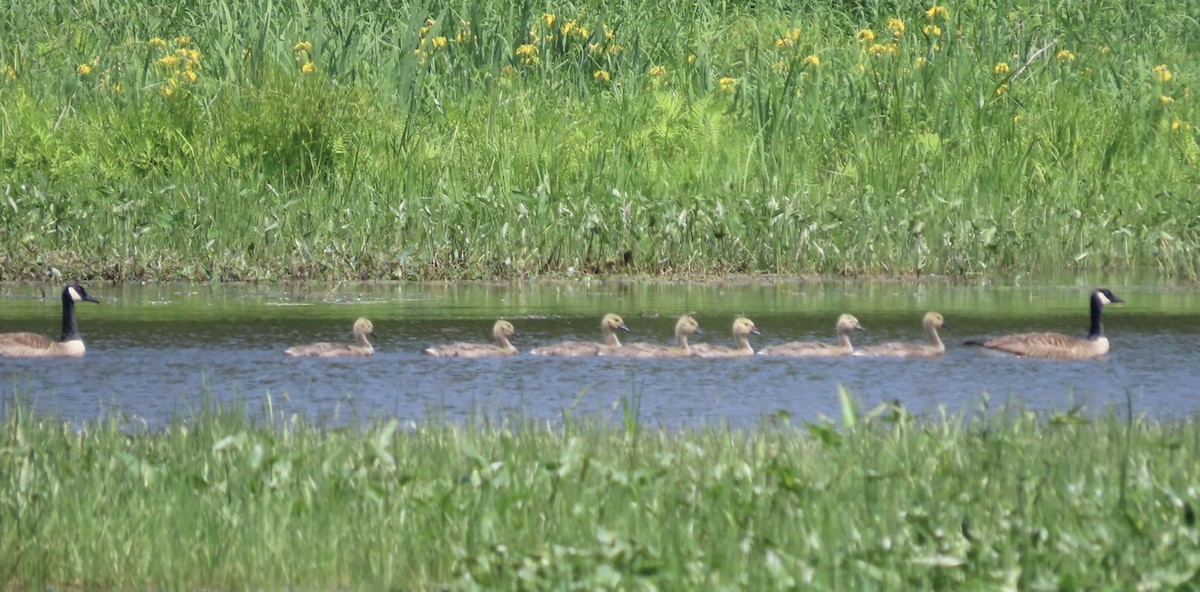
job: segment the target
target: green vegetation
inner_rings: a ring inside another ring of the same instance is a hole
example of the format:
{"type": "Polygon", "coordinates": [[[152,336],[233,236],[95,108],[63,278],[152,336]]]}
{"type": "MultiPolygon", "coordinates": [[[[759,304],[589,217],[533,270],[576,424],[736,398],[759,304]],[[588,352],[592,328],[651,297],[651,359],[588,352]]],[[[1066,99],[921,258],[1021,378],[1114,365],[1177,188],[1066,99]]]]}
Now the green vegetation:
{"type": "Polygon", "coordinates": [[[566,419],[555,426],[519,420],[502,425],[431,423],[401,427],[393,420],[360,431],[319,427],[271,410],[256,422],[237,410],[209,411],[155,430],[116,418],[78,426],[31,414],[28,407],[9,407],[0,435],[0,586],[11,589],[285,588],[518,589],[776,589],[798,587],[818,589],[1160,589],[1194,583],[1200,564],[1200,536],[1195,527],[1200,427],[1194,420],[1166,423],[1009,411],[917,419],[890,405],[860,415],[847,397],[842,428],[825,423],[795,428],[780,419],[749,431],[721,428],[672,431],[639,427],[632,411],[622,426],[566,419]]]}
{"type": "Polygon", "coordinates": [[[130,279],[477,278],[582,273],[969,273],[1065,269],[1146,269],[1198,277],[1200,150],[1195,82],[1200,75],[1200,29],[1195,2],[1136,4],[1008,0],[964,3],[858,2],[593,0],[556,4],[474,2],[412,3],[392,0],[203,2],[114,0],[76,3],[6,2],[0,18],[0,279],[55,277],[130,279]]]}

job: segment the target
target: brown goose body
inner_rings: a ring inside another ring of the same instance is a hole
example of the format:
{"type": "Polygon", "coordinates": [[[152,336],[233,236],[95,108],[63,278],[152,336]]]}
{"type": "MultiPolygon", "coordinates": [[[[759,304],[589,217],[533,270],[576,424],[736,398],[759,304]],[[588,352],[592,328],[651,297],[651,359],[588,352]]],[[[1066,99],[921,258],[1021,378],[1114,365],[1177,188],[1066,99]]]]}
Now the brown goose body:
{"type": "Polygon", "coordinates": [[[626,332],[630,331],[618,314],[609,313],[604,316],[601,323],[603,342],[599,343],[592,342],[574,341],[560,343],[533,349],[530,353],[536,355],[577,357],[582,356],[592,356],[599,355],[601,350],[622,347],[616,332],[621,331],[626,332]]]}
{"type": "Polygon", "coordinates": [[[510,356],[518,353],[517,348],[511,344],[510,339],[518,335],[510,322],[503,320],[498,320],[493,326],[493,336],[496,341],[496,344],[480,343],[455,343],[433,346],[426,349],[423,353],[436,357],[476,358],[510,356]]]}
{"type": "Polygon", "coordinates": [[[923,319],[923,326],[928,342],[927,344],[902,342],[890,342],[861,348],[855,351],[854,355],[859,356],[884,357],[919,358],[932,358],[942,356],[945,351],[945,347],[938,333],[938,329],[948,327],[940,313],[934,312],[927,312],[923,319]]]}
{"type": "Polygon", "coordinates": [[[1039,332],[1008,335],[981,341],[977,340],[965,341],[965,345],[977,346],[1022,357],[1077,360],[1103,357],[1110,349],[1109,339],[1103,334],[1102,319],[1102,311],[1104,306],[1111,303],[1124,301],[1107,289],[1097,289],[1092,292],[1090,299],[1090,307],[1091,323],[1088,337],[1083,339],[1052,332],[1039,332]]]}
{"type": "Polygon", "coordinates": [[[85,355],[86,349],[75,320],[74,311],[75,303],[85,301],[99,304],[99,300],[87,294],[86,290],[79,284],[65,286],[62,295],[62,334],[58,341],[36,333],[24,332],[6,333],[0,334],[0,357],[27,358],[60,357],[81,357],[85,355]]]}
{"type": "Polygon", "coordinates": [[[866,331],[860,322],[851,314],[841,314],[835,326],[839,341],[836,345],[822,342],[791,342],[765,347],[758,352],[759,355],[797,357],[832,357],[853,355],[854,349],[850,339],[850,334],[855,331],[866,331]]]}
{"type": "Polygon", "coordinates": [[[732,328],[735,344],[733,348],[704,344],[695,344],[690,347],[692,355],[699,357],[712,358],[751,356],[756,353],[749,342],[749,335],[762,335],[750,319],[743,317],[739,317],[734,320],[732,328]]]}
{"type": "Polygon", "coordinates": [[[353,333],[355,340],[354,344],[323,342],[294,346],[287,349],[284,353],[289,356],[298,357],[365,357],[373,355],[374,351],[372,346],[367,337],[376,337],[371,321],[365,318],[358,318],[353,326],[353,333]]]}
{"type": "Polygon", "coordinates": [[[675,328],[675,344],[670,346],[665,345],[637,343],[600,351],[601,356],[649,358],[664,358],[687,357],[691,355],[691,349],[688,343],[688,336],[703,333],[694,318],[688,315],[683,315],[677,322],[675,328]]]}

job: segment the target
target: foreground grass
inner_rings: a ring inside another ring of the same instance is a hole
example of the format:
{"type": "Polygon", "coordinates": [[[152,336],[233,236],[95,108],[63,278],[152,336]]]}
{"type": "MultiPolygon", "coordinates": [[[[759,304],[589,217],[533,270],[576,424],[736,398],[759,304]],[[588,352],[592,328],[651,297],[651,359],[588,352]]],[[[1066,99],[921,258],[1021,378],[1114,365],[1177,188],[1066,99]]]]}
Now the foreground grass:
{"type": "Polygon", "coordinates": [[[969,418],[913,418],[889,406],[861,417],[849,410],[845,427],[772,425],[749,430],[715,428],[678,431],[588,424],[487,426],[434,423],[405,427],[388,420],[363,431],[323,429],[293,418],[249,421],[239,412],[215,411],[150,431],[111,419],[76,427],[10,406],[0,437],[0,586],[8,588],[214,588],[593,589],[966,588],[1155,589],[1193,583],[1200,564],[1200,534],[1194,529],[1200,428],[1194,420],[1164,423],[996,412],[969,418]]]}
{"type": "Polygon", "coordinates": [[[1010,1],[937,4],[913,2],[576,2],[539,5],[461,1],[436,4],[383,0],[324,2],[150,2],[119,0],[101,3],[8,3],[0,18],[0,280],[68,276],[118,279],[471,278],[590,272],[978,273],[987,271],[1142,268],[1197,277],[1200,230],[1193,202],[1200,175],[1195,83],[1200,74],[1200,39],[1194,2],[1128,5],[1010,1]]]}

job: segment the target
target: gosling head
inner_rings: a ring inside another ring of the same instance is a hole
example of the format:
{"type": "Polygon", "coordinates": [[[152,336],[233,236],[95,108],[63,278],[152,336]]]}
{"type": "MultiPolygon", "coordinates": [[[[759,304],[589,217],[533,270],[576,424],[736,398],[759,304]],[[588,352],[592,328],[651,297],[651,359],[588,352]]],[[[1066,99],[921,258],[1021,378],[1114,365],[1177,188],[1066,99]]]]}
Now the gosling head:
{"type": "Polygon", "coordinates": [[[676,335],[690,335],[703,334],[697,321],[692,317],[688,315],[681,316],[676,325],[676,335]]]}
{"type": "Polygon", "coordinates": [[[609,313],[604,316],[602,320],[601,327],[603,330],[614,331],[619,330],[623,332],[629,332],[629,328],[625,324],[622,318],[618,314],[609,313]]]}
{"type": "Polygon", "coordinates": [[[509,338],[519,336],[510,322],[503,320],[498,320],[493,327],[493,335],[498,340],[506,340],[509,338]]]}
{"type": "Polygon", "coordinates": [[[373,337],[377,337],[374,331],[372,322],[364,317],[360,317],[355,321],[353,329],[354,333],[366,335],[373,337]]]}
{"type": "Polygon", "coordinates": [[[739,317],[734,320],[732,329],[735,337],[745,337],[752,334],[755,335],[761,335],[760,331],[759,331],[751,320],[745,317],[739,317]]]}
{"type": "Polygon", "coordinates": [[[944,321],[943,316],[939,313],[930,311],[925,314],[923,322],[924,326],[935,328],[945,328],[949,326],[944,321]]]}
{"type": "Polygon", "coordinates": [[[848,333],[854,331],[865,331],[865,329],[860,323],[856,317],[850,314],[843,314],[839,316],[836,326],[838,333],[848,333]]]}
{"type": "Polygon", "coordinates": [[[65,286],[62,295],[62,301],[78,302],[85,301],[96,303],[100,302],[97,298],[90,296],[82,285],[77,283],[65,286]]]}

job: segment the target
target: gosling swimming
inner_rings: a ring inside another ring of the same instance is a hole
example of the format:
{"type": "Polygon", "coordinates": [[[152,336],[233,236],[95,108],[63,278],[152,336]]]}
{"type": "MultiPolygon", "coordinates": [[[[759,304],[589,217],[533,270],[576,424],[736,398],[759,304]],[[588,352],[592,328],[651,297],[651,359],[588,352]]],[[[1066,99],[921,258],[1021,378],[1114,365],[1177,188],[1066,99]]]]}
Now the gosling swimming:
{"type": "Polygon", "coordinates": [[[629,328],[625,324],[622,318],[618,314],[609,313],[604,316],[600,325],[604,341],[600,343],[575,341],[566,342],[533,349],[530,353],[534,355],[561,356],[594,356],[599,354],[602,349],[611,349],[621,347],[616,331],[628,332],[629,328]]]}
{"type": "Polygon", "coordinates": [[[1090,297],[1090,326],[1088,338],[1082,339],[1059,333],[1049,332],[1028,333],[1008,335],[985,340],[968,340],[963,345],[977,346],[992,350],[1000,351],[1022,357],[1054,359],[1089,359],[1104,356],[1110,349],[1109,339],[1104,335],[1102,324],[1102,309],[1109,303],[1125,302],[1107,289],[1101,288],[1093,291],[1090,297]]]}
{"type": "Polygon", "coordinates": [[[510,339],[518,335],[510,322],[503,320],[499,320],[494,324],[492,333],[497,344],[475,343],[455,343],[433,346],[424,350],[425,354],[437,357],[450,357],[473,358],[508,356],[518,353],[517,348],[511,344],[510,339]]]}
{"type": "Polygon", "coordinates": [[[652,358],[662,358],[687,357],[692,353],[688,343],[688,336],[702,333],[698,323],[690,315],[683,315],[677,322],[675,328],[675,345],[670,346],[655,344],[636,343],[599,351],[599,355],[606,356],[652,358]]]}
{"type": "Polygon", "coordinates": [[[373,355],[374,350],[367,337],[376,337],[371,320],[359,317],[353,325],[353,334],[356,342],[352,344],[323,342],[304,345],[299,345],[288,348],[284,353],[289,356],[300,357],[364,357],[373,355]]]}
{"type": "Polygon", "coordinates": [[[705,344],[695,344],[690,347],[692,355],[700,357],[713,358],[752,356],[755,352],[749,342],[749,335],[762,335],[750,319],[743,317],[738,317],[733,321],[732,330],[736,346],[732,348],[705,344]]]}
{"type": "Polygon", "coordinates": [[[940,313],[930,311],[926,313],[923,319],[923,328],[929,344],[898,342],[890,342],[861,348],[855,351],[853,355],[860,356],[918,358],[930,358],[942,356],[945,351],[945,347],[938,334],[938,329],[948,327],[940,313]]]}
{"type": "Polygon", "coordinates": [[[858,319],[850,314],[843,314],[838,317],[835,327],[839,342],[835,345],[822,342],[790,342],[766,347],[758,351],[758,355],[800,357],[829,357],[853,355],[854,351],[850,338],[850,334],[855,331],[866,331],[858,319]]]}
{"type": "Polygon", "coordinates": [[[86,349],[78,329],[74,313],[75,303],[84,301],[98,303],[98,299],[89,295],[81,284],[66,285],[61,294],[62,308],[62,333],[60,339],[56,341],[37,333],[19,332],[0,334],[0,357],[26,358],[45,357],[81,357],[85,355],[86,349]]]}

